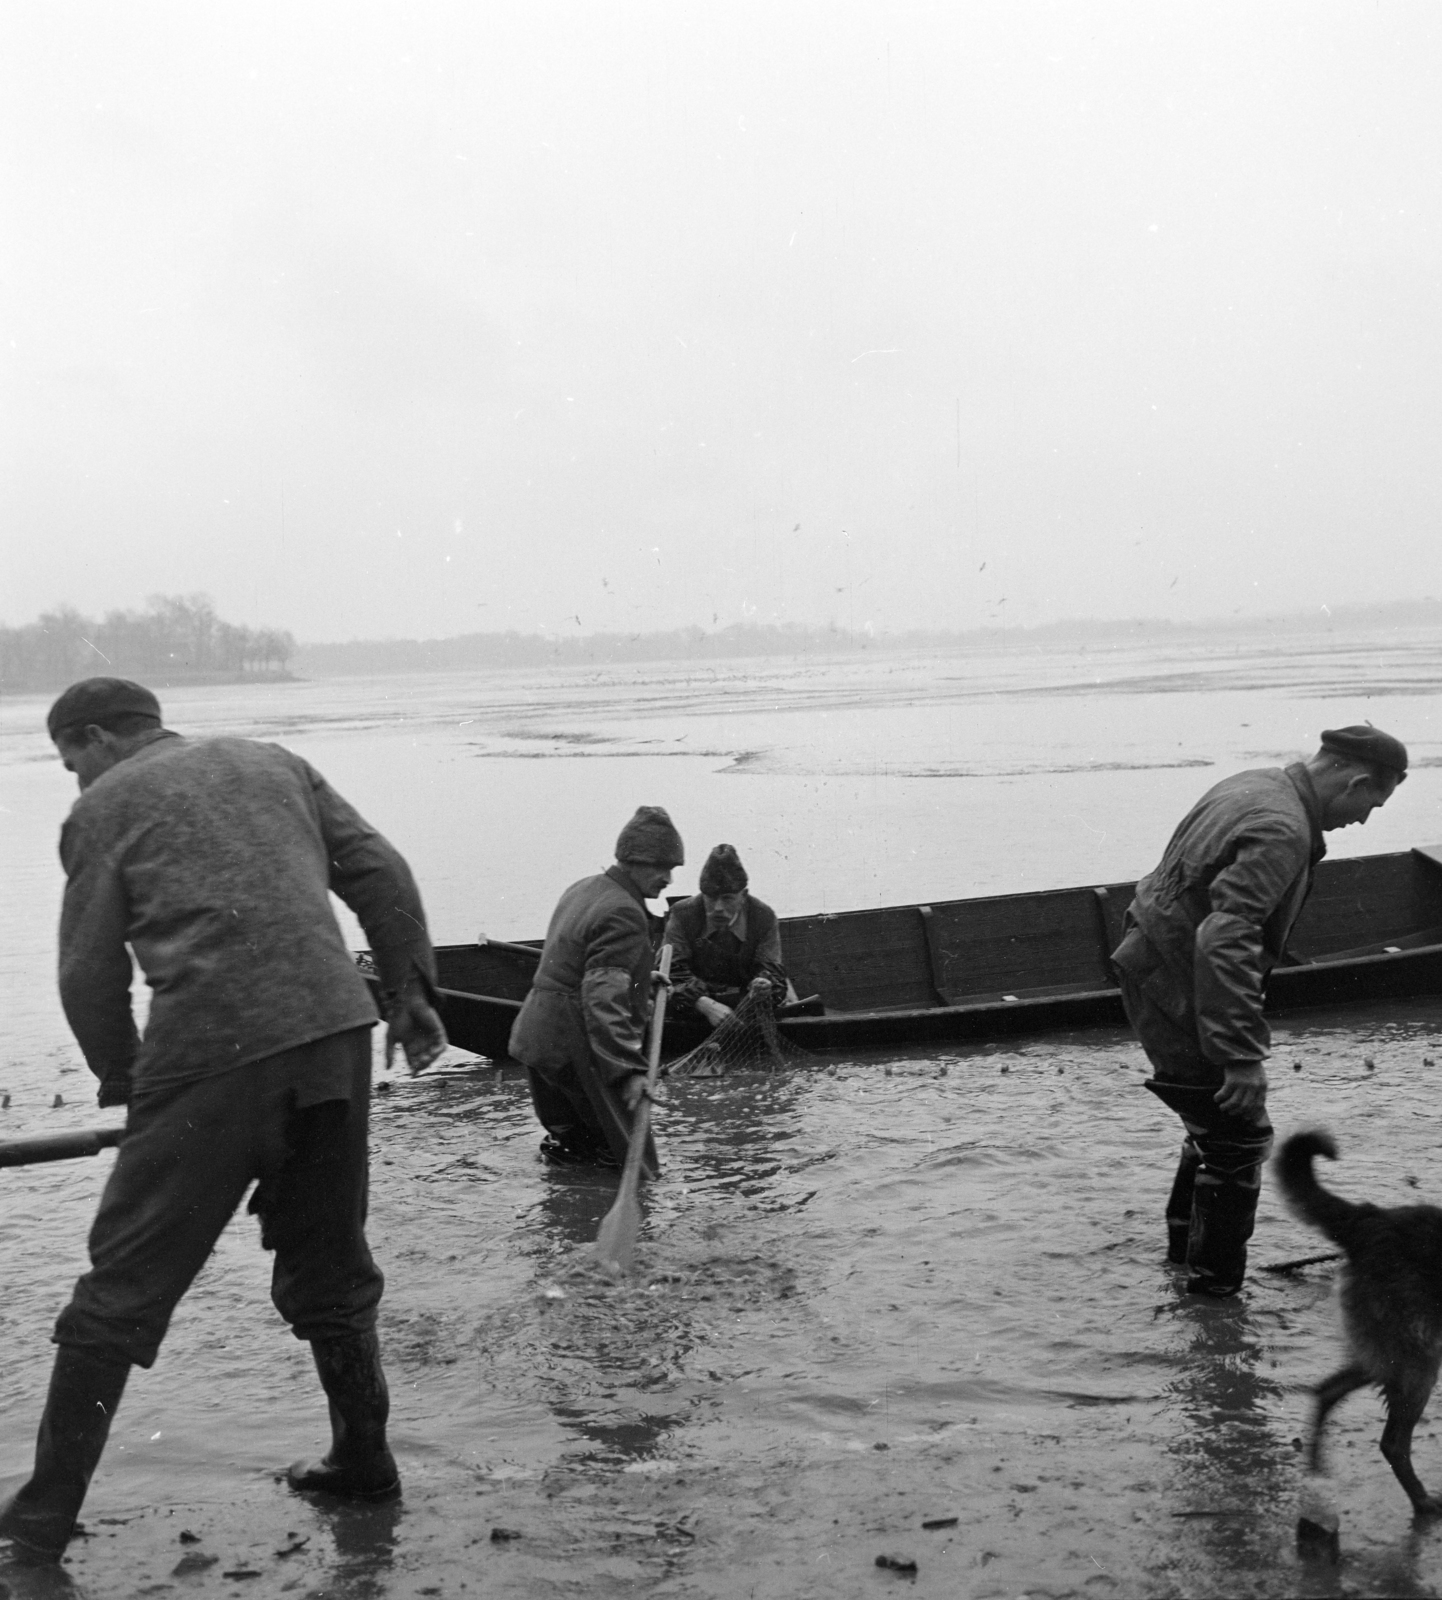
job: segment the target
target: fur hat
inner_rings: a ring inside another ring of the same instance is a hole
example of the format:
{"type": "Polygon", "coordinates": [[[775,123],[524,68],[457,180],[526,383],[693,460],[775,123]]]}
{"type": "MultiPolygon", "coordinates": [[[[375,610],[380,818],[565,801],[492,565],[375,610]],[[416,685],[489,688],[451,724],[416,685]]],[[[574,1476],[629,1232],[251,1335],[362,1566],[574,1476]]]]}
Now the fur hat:
{"type": "Polygon", "coordinates": [[[640,806],[618,836],[615,849],[616,859],[672,867],[684,864],[684,848],[682,840],[665,809],[658,806],[640,806]]]}
{"type": "Polygon", "coordinates": [[[155,695],[139,683],[114,677],[96,676],[72,684],[54,701],[47,718],[47,728],[52,741],[60,734],[92,724],[102,725],[110,718],[123,715],[139,715],[152,718],[159,724],[162,710],[155,695]]]}
{"type": "Polygon", "coordinates": [[[1408,752],[1399,740],[1368,724],[1351,726],[1337,730],[1327,730],[1322,733],[1320,741],[1322,749],[1347,759],[1387,768],[1405,778],[1408,765],[1408,752]]]}
{"type": "Polygon", "coordinates": [[[723,843],[717,845],[710,853],[702,867],[699,878],[699,888],[703,894],[716,895],[739,893],[747,888],[748,876],[734,847],[730,844],[723,843]]]}

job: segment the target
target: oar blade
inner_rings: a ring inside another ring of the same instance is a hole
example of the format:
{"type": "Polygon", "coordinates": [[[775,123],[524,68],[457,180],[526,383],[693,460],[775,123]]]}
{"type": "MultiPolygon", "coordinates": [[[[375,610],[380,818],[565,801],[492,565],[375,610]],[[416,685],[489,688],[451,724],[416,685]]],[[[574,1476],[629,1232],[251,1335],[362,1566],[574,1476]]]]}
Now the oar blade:
{"type": "Polygon", "coordinates": [[[641,1223],[641,1212],[634,1188],[624,1187],[600,1225],[595,1246],[598,1260],[605,1269],[619,1276],[629,1273],[632,1266],[641,1223]]]}

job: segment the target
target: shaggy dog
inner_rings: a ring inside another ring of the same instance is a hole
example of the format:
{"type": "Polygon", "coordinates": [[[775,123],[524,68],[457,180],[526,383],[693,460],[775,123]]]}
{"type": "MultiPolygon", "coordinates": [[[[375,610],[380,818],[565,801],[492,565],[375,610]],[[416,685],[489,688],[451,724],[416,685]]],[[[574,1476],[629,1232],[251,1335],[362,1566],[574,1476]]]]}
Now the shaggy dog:
{"type": "Polygon", "coordinates": [[[1389,1208],[1348,1202],[1324,1189],[1315,1178],[1312,1159],[1319,1153],[1335,1161],[1338,1151],[1329,1134],[1314,1130],[1287,1138],[1274,1162],[1281,1191],[1297,1214],[1332,1238],[1346,1253],[1340,1292],[1349,1359],[1341,1369],[1316,1388],[1309,1462],[1314,1472],[1322,1469],[1322,1431],[1330,1411],[1351,1392],[1372,1382],[1381,1388],[1388,1413],[1379,1447],[1419,1515],[1442,1515],[1442,1499],[1429,1495],[1411,1465],[1411,1438],[1435,1385],[1442,1360],[1442,1209],[1429,1205],[1389,1208]]]}

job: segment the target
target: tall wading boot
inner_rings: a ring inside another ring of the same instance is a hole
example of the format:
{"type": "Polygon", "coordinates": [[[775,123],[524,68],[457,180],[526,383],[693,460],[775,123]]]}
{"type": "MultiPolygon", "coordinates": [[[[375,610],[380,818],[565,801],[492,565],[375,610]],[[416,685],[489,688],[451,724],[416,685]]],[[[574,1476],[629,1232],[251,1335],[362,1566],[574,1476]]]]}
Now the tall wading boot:
{"type": "Polygon", "coordinates": [[[1240,1145],[1203,1150],[1203,1164],[1196,1177],[1187,1263],[1193,1274],[1187,1284],[1187,1292],[1226,1299],[1241,1289],[1247,1262],[1247,1243],[1253,1231],[1260,1190],[1261,1165],[1270,1144],[1270,1129],[1267,1138],[1257,1140],[1251,1149],[1240,1145]]]}
{"type": "Polygon", "coordinates": [[[1189,1137],[1184,1141],[1172,1189],[1167,1202],[1165,1214],[1168,1239],[1167,1261],[1176,1264],[1187,1263],[1193,1208],[1194,1185],[1201,1162],[1201,1155],[1193,1139],[1189,1137]]]}
{"type": "Polygon", "coordinates": [[[398,1468],[386,1442],[389,1399],[375,1332],[311,1340],[316,1368],[329,1403],[333,1440],[329,1453],[319,1463],[295,1462],[286,1475],[291,1488],[300,1491],[318,1491],[351,1499],[384,1500],[400,1495],[398,1468]]]}
{"type": "Polygon", "coordinates": [[[38,1432],[33,1476],[0,1511],[0,1538],[10,1539],[20,1554],[37,1560],[58,1561],[65,1550],[105,1443],[129,1374],[130,1362],[90,1347],[60,1345],[57,1351],[46,1402],[38,1432]]]}

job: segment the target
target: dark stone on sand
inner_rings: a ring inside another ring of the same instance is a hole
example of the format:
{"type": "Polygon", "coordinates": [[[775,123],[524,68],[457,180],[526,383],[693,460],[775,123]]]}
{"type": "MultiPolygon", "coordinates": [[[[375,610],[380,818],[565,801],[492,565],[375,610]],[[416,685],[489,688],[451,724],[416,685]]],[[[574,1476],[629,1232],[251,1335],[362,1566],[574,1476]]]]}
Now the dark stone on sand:
{"type": "Polygon", "coordinates": [[[201,1542],[201,1537],[188,1530],[182,1530],[178,1537],[178,1542],[185,1544],[195,1544],[201,1542]]]}
{"type": "Polygon", "coordinates": [[[916,1560],[908,1555],[890,1554],[884,1554],[876,1556],[875,1565],[880,1568],[892,1570],[901,1573],[915,1575],[918,1569],[916,1560]]]}
{"type": "Polygon", "coordinates": [[[52,1109],[61,1108],[64,1106],[63,1096],[56,1092],[53,1102],[52,1109]]]}
{"type": "Polygon", "coordinates": [[[492,1527],[490,1534],[490,1542],[502,1543],[518,1539],[522,1537],[521,1531],[498,1527],[492,1527]]]}
{"type": "Polygon", "coordinates": [[[184,1576],[201,1572],[217,1564],[220,1558],[215,1555],[210,1555],[192,1551],[183,1556],[172,1570],[171,1576],[184,1576]]]}
{"type": "Polygon", "coordinates": [[[390,1093],[392,1090],[392,1084],[386,1080],[381,1080],[375,1086],[375,1091],[377,1094],[390,1093]]]}
{"type": "Polygon", "coordinates": [[[922,1530],[933,1531],[955,1527],[959,1522],[959,1516],[953,1515],[922,1520],[922,1530]]]}
{"type": "Polygon", "coordinates": [[[889,1445],[884,1442],[877,1442],[873,1444],[873,1450],[880,1451],[884,1451],[889,1449],[889,1445]]]}

